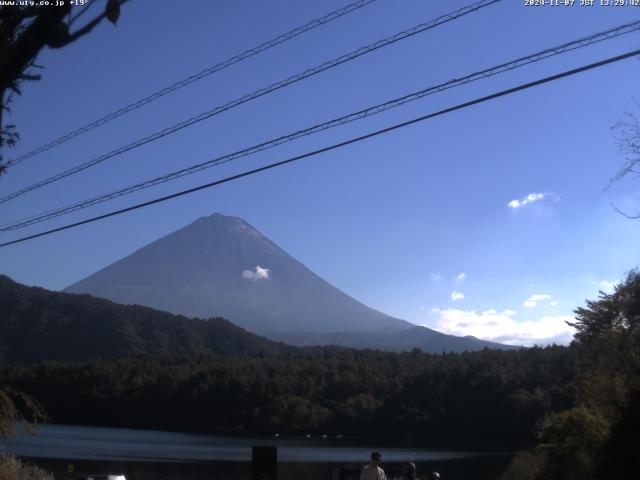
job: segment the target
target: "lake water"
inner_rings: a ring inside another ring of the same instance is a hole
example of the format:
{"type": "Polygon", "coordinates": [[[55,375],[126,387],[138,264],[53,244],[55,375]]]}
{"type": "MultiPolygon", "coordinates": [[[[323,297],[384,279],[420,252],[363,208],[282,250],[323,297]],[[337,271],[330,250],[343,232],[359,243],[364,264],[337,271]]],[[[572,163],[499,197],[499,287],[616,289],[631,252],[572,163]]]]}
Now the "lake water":
{"type": "Polygon", "coordinates": [[[249,480],[251,476],[251,447],[258,445],[278,447],[278,479],[332,480],[349,471],[357,471],[368,459],[372,449],[382,451],[383,465],[388,474],[399,473],[402,463],[410,460],[415,462],[423,473],[437,469],[443,476],[443,480],[455,480],[472,477],[476,480],[493,480],[509,460],[509,455],[491,455],[468,452],[436,451],[413,448],[399,448],[368,445],[354,439],[249,437],[233,437],[139,430],[53,425],[40,426],[36,437],[23,434],[4,442],[5,451],[27,459],[53,472],[57,478],[63,478],[69,464],[73,464],[77,473],[124,473],[128,480],[183,480],[226,479],[249,480]]]}

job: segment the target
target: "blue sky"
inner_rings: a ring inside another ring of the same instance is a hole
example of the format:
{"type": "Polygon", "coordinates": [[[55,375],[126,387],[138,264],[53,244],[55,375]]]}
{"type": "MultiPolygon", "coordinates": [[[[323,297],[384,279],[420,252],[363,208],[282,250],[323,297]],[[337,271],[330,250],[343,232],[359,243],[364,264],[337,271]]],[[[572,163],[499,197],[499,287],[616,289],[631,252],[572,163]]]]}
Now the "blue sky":
{"type": "MultiPolygon", "coordinates": [[[[242,217],[322,277],[364,303],[392,315],[447,332],[521,344],[567,342],[571,334],[564,322],[586,298],[594,298],[639,264],[640,221],[629,221],[612,210],[611,202],[631,212],[640,207],[637,180],[627,179],[604,190],[624,159],[617,154],[612,126],[636,105],[640,61],[633,59],[424,122],[359,144],[180,199],[0,250],[0,272],[24,283],[58,290],[201,216],[217,212],[242,217]],[[513,208],[508,205],[531,194],[534,201],[513,208]]],[[[71,203],[263,141],[419,89],[635,19],[640,19],[639,7],[525,7],[523,1],[507,0],[481,11],[396,44],[269,95],[6,204],[0,208],[2,223],[71,203]]],[[[43,81],[28,83],[13,105],[12,120],[23,135],[15,154],[23,153],[132,101],[343,5],[346,1],[301,2],[293,1],[179,2],[139,0],[125,5],[117,28],[105,23],[83,40],[60,51],[45,51],[37,62],[44,66],[43,81]]],[[[0,191],[6,194],[170,125],[347,52],[465,5],[462,1],[379,0],[372,5],[181,90],[101,128],[18,165],[0,180],[0,191]]],[[[345,126],[44,224],[0,237],[3,241],[178,190],[319,147],[521,83],[640,47],[640,35],[632,34],[424,99],[366,120],[345,126]]]]}

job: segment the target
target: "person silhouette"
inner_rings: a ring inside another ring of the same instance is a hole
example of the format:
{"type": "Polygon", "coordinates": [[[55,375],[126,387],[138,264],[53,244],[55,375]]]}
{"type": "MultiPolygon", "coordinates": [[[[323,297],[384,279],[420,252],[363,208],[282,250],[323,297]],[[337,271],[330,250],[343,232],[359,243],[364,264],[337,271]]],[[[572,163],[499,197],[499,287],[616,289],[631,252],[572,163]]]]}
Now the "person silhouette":
{"type": "Polygon", "coordinates": [[[404,465],[400,479],[401,480],[417,480],[417,471],[415,463],[411,462],[408,462],[408,463],[404,465]]]}
{"type": "Polygon", "coordinates": [[[370,463],[366,465],[362,468],[359,480],[386,480],[386,476],[384,470],[380,467],[381,459],[382,458],[380,453],[375,451],[371,453],[371,459],[370,463]]]}

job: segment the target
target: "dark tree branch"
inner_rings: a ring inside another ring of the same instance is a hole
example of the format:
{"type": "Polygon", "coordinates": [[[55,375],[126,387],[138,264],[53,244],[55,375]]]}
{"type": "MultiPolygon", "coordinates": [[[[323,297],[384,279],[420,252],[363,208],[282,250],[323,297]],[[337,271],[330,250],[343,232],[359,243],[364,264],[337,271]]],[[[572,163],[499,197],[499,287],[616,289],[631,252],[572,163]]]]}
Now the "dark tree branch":
{"type": "Polygon", "coordinates": [[[91,6],[92,6],[96,3],[95,0],[88,0],[87,2],[81,10],[73,17],[71,19],[68,23],[69,27],[70,27],[81,17],[89,11],[91,6]]]}
{"type": "MultiPolygon", "coordinates": [[[[7,90],[19,77],[44,47],[59,48],[66,46],[91,32],[105,18],[111,19],[115,9],[117,9],[129,0],[108,0],[105,10],[79,29],[72,33],[69,30],[69,26],[64,20],[72,8],[70,3],[57,7],[40,7],[34,19],[15,40],[0,52],[0,90],[7,90]]],[[[23,19],[19,14],[8,19],[8,23],[3,19],[1,29],[7,30],[1,38],[2,42],[9,36],[11,29],[15,30],[23,19]]]]}
{"type": "Polygon", "coordinates": [[[75,41],[81,37],[91,32],[102,20],[111,16],[113,9],[120,9],[118,8],[129,0],[119,0],[117,1],[108,1],[107,6],[103,12],[85,25],[85,26],[74,32],[69,34],[67,40],[60,45],[53,45],[49,44],[50,47],[55,48],[59,48],[67,45],[75,41]]]}
{"type": "Polygon", "coordinates": [[[21,80],[27,80],[34,81],[41,80],[42,76],[41,75],[23,74],[18,78],[21,80]]]}
{"type": "Polygon", "coordinates": [[[623,119],[614,125],[612,129],[617,131],[616,141],[618,148],[618,152],[626,158],[622,166],[614,176],[610,179],[609,184],[605,189],[608,189],[615,183],[631,173],[635,173],[637,167],[640,166],[640,123],[634,113],[626,112],[623,119]]]}
{"type": "Polygon", "coordinates": [[[610,202],[611,207],[619,214],[627,218],[628,219],[639,219],[640,217],[640,213],[635,215],[630,215],[624,212],[618,208],[615,204],[611,203],[610,202]]]}
{"type": "Polygon", "coordinates": [[[21,94],[19,83],[25,81],[41,80],[41,75],[28,73],[30,67],[41,68],[34,63],[41,50],[46,47],[55,48],[62,48],[88,34],[101,22],[105,19],[115,24],[120,14],[120,6],[129,0],[105,0],[105,10],[73,33],[69,28],[95,4],[95,0],[90,0],[76,16],[71,16],[72,4],[68,2],[58,6],[31,6],[5,5],[0,8],[0,176],[10,164],[3,161],[2,152],[3,147],[14,146],[19,139],[19,135],[14,129],[3,126],[1,113],[10,111],[8,106],[13,93],[21,94]]]}
{"type": "Polygon", "coordinates": [[[63,20],[71,7],[71,4],[59,7],[43,7],[41,11],[32,22],[16,40],[9,50],[0,55],[0,90],[6,90],[15,85],[17,79],[34,60],[43,47],[48,44],[49,40],[58,36],[67,30],[63,20]]]}

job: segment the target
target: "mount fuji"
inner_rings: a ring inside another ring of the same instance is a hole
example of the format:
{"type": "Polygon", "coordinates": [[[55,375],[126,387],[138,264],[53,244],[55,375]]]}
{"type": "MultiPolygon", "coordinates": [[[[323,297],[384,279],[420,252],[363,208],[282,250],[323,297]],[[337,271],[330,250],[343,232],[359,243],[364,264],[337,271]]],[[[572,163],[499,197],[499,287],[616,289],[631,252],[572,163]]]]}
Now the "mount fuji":
{"type": "Polygon", "coordinates": [[[379,312],[359,302],[321,278],[240,218],[214,214],[199,219],[183,228],[155,241],[65,289],[68,293],[86,293],[122,304],[138,304],[173,313],[202,318],[224,317],[241,327],[260,335],[298,345],[327,344],[390,350],[407,350],[418,348],[431,352],[475,350],[483,348],[510,348],[503,345],[482,341],[473,337],[457,337],[440,333],[379,312]]]}

